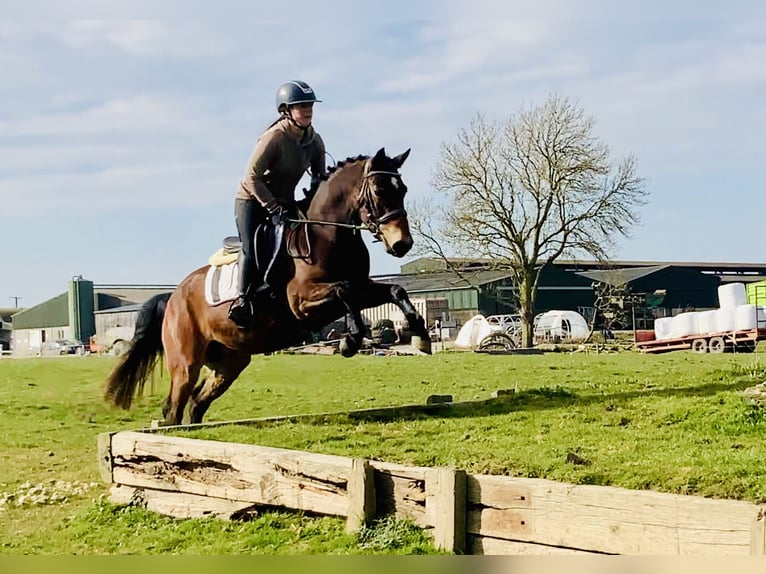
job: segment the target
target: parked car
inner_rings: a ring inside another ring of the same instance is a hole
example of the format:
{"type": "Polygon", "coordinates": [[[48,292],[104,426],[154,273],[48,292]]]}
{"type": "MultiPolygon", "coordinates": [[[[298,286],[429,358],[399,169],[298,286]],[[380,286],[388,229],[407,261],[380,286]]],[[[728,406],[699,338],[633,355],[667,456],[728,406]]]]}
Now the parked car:
{"type": "Polygon", "coordinates": [[[82,343],[73,340],[59,339],[61,340],[50,341],[43,343],[40,350],[41,355],[57,355],[82,354],[85,349],[82,343]]]}

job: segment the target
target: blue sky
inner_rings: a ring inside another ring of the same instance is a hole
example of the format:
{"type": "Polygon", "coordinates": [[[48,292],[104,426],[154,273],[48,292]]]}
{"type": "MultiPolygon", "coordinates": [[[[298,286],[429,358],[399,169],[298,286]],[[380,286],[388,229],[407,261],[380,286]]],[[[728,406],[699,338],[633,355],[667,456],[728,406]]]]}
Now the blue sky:
{"type": "MultiPolygon", "coordinates": [[[[541,102],[552,92],[576,100],[596,121],[596,133],[610,145],[616,158],[634,153],[651,196],[632,238],[619,242],[617,259],[766,262],[761,231],[766,206],[762,178],[766,121],[766,9],[761,2],[652,2],[542,1],[532,8],[521,2],[401,2],[340,4],[336,2],[103,2],[73,0],[69,2],[11,2],[0,25],[0,306],[34,305],[65,290],[68,279],[79,274],[98,283],[174,284],[205,262],[224,236],[234,234],[233,197],[257,136],[274,117],[274,91],[282,81],[300,78],[310,83],[323,101],[315,110],[315,125],[336,160],[385,147],[391,156],[411,146],[413,152],[402,170],[413,197],[425,197],[441,143],[449,140],[478,112],[502,120],[522,106],[541,102]]],[[[371,244],[373,274],[396,273],[402,263],[371,244]]]]}

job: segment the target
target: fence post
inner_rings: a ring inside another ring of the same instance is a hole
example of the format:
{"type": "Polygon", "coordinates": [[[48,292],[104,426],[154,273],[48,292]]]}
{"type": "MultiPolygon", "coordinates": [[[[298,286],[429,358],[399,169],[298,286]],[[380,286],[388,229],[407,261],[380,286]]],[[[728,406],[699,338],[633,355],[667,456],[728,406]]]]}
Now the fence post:
{"type": "Polygon", "coordinates": [[[457,553],[464,553],[466,546],[466,476],[465,471],[448,468],[437,468],[426,471],[426,514],[430,519],[434,527],[434,543],[437,548],[457,553]]]}
{"type": "Polygon", "coordinates": [[[761,506],[753,522],[751,529],[751,538],[750,555],[762,555],[766,554],[766,506],[761,506]]]}
{"type": "Polygon", "coordinates": [[[371,522],[375,515],[375,507],[376,503],[374,481],[374,470],[367,459],[353,459],[351,470],[347,483],[348,511],[346,529],[348,533],[356,532],[363,526],[371,522]]]}
{"type": "Polygon", "coordinates": [[[112,464],[111,439],[114,433],[104,432],[97,435],[97,449],[99,460],[98,465],[101,479],[106,483],[111,485],[113,481],[112,464]]]}

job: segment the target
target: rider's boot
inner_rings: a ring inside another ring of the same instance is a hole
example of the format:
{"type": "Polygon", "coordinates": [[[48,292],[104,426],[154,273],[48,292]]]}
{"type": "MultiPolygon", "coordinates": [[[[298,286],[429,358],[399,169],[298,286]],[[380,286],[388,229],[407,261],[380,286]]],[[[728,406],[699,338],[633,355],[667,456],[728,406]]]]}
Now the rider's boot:
{"type": "Polygon", "coordinates": [[[246,294],[240,294],[231,304],[228,311],[228,316],[241,330],[247,330],[252,327],[253,313],[252,303],[249,299],[246,294]]]}
{"type": "Polygon", "coordinates": [[[228,311],[228,317],[241,329],[247,330],[252,327],[254,311],[253,304],[249,295],[250,287],[250,278],[252,274],[252,261],[240,251],[238,259],[238,296],[231,304],[228,311]]]}
{"type": "Polygon", "coordinates": [[[265,270],[258,269],[258,265],[255,266],[256,270],[255,277],[252,282],[251,298],[256,305],[268,306],[276,301],[277,297],[275,291],[268,282],[267,277],[272,265],[277,258],[281,247],[281,240],[284,227],[280,227],[276,233],[276,239],[274,242],[273,252],[269,258],[265,270]]]}

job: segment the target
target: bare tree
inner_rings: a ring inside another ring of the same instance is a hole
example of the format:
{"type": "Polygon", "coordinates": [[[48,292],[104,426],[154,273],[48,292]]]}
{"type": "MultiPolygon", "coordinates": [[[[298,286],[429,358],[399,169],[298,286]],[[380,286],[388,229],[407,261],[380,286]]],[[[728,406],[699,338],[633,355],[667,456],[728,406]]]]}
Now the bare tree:
{"type": "Polygon", "coordinates": [[[507,269],[517,291],[519,308],[523,321],[522,345],[531,347],[535,297],[542,266],[560,257],[589,257],[607,261],[617,236],[626,236],[639,219],[638,208],[647,202],[643,179],[637,175],[635,158],[630,156],[617,162],[611,159],[609,147],[593,134],[594,120],[566,98],[551,95],[542,105],[522,110],[504,122],[492,122],[478,114],[467,128],[459,130],[456,142],[442,144],[440,161],[434,169],[432,184],[441,201],[435,197],[418,203],[412,220],[413,226],[423,240],[419,242],[421,254],[436,254],[451,266],[452,257],[485,258],[496,269],[507,269]]]}

